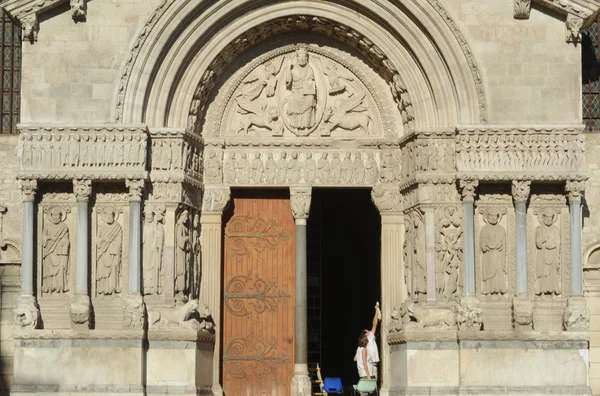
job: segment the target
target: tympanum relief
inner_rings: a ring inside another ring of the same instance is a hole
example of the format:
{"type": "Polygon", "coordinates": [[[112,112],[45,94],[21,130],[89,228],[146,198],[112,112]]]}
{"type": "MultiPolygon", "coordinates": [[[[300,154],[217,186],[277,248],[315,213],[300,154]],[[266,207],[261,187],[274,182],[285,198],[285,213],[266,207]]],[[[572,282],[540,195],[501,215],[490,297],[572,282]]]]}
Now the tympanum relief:
{"type": "Polygon", "coordinates": [[[288,47],[255,67],[243,78],[235,90],[224,114],[226,136],[293,136],[304,137],[311,136],[356,137],[382,134],[381,120],[376,110],[376,105],[365,84],[346,66],[321,51],[316,51],[314,46],[299,45],[288,47]]]}

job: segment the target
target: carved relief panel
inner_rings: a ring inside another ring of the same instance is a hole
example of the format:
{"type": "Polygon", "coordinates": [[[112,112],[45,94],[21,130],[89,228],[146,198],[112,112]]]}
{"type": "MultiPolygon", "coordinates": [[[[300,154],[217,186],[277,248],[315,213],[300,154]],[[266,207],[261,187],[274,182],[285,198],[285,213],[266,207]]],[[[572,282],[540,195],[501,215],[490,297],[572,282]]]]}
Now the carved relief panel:
{"type": "Polygon", "coordinates": [[[458,205],[448,205],[436,208],[436,239],[435,243],[436,253],[436,291],[438,300],[452,301],[459,297],[462,285],[463,238],[462,221],[462,208],[458,205]]]}
{"type": "Polygon", "coordinates": [[[409,298],[415,301],[425,301],[427,290],[426,283],[426,274],[427,270],[426,263],[425,240],[425,227],[423,214],[420,209],[415,208],[405,212],[405,224],[404,261],[405,267],[404,272],[409,298]]]}
{"type": "Polygon", "coordinates": [[[143,289],[144,296],[159,296],[163,294],[164,288],[165,271],[164,266],[165,228],[165,224],[166,207],[159,205],[146,204],[144,208],[142,247],[143,289]]]}
{"type": "Polygon", "coordinates": [[[514,295],[515,289],[515,241],[514,210],[511,196],[499,189],[483,186],[476,205],[475,234],[476,286],[478,297],[484,301],[493,301],[502,300],[506,301],[514,295]]]}

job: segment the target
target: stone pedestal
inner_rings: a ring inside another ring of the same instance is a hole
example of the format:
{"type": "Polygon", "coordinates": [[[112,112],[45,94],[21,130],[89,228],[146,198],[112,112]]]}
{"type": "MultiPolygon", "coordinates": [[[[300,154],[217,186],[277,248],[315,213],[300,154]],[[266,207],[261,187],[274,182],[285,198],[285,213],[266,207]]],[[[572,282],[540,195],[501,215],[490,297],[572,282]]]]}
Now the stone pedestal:
{"type": "Polygon", "coordinates": [[[146,396],[171,394],[184,395],[213,395],[212,389],[213,381],[213,364],[215,344],[215,336],[194,331],[149,331],[148,336],[148,348],[146,360],[147,367],[146,374],[146,396]]]}
{"type": "Polygon", "coordinates": [[[143,331],[106,331],[35,330],[15,333],[14,368],[14,381],[10,395],[33,395],[48,394],[69,396],[112,395],[127,395],[144,396],[143,380],[144,362],[143,340],[144,336],[143,331]]]}
{"type": "Polygon", "coordinates": [[[500,332],[460,331],[430,331],[401,333],[389,337],[391,348],[391,374],[390,395],[421,395],[425,394],[452,395],[462,394],[477,395],[507,394],[512,395],[591,395],[588,383],[588,337],[586,333],[542,332],[533,331],[516,333],[512,331],[500,332]]]}

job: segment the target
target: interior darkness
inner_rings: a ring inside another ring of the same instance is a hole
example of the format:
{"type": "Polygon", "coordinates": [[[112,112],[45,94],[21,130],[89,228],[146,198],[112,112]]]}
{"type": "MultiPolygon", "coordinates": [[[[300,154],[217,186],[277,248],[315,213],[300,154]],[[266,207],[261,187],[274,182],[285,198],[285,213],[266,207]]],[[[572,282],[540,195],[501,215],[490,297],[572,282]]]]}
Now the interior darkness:
{"type": "Polygon", "coordinates": [[[341,377],[344,388],[356,383],[358,379],[356,364],[353,359],[358,343],[358,337],[362,329],[371,328],[375,302],[380,300],[380,262],[381,224],[380,215],[371,200],[369,189],[313,189],[311,208],[308,224],[308,310],[309,366],[314,367],[319,362],[323,377],[341,377]]]}

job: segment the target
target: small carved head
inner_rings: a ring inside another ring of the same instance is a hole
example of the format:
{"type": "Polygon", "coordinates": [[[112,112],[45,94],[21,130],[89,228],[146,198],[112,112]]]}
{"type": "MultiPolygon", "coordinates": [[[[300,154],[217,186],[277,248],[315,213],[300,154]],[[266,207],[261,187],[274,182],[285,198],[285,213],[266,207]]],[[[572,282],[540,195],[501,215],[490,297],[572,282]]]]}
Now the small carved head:
{"type": "Polygon", "coordinates": [[[281,158],[284,159],[286,159],[287,155],[287,152],[285,151],[284,150],[281,154],[281,158]]]}
{"type": "Polygon", "coordinates": [[[538,215],[538,220],[543,224],[549,227],[550,226],[557,220],[557,213],[551,208],[547,207],[547,208],[542,209],[538,215]]]}
{"type": "Polygon", "coordinates": [[[64,220],[65,214],[63,209],[59,207],[55,206],[49,209],[49,217],[50,221],[54,224],[58,224],[64,220]]]}
{"type": "Polygon", "coordinates": [[[358,159],[362,159],[362,156],[360,152],[358,151],[354,153],[354,155],[355,159],[360,160],[358,159]]]}
{"type": "Polygon", "coordinates": [[[305,155],[306,155],[306,158],[307,160],[312,158],[312,152],[308,151],[307,151],[305,155]]]}
{"type": "Polygon", "coordinates": [[[345,154],[344,152],[344,159],[350,159],[351,155],[351,154],[350,152],[346,152],[345,154]]]}
{"type": "Polygon", "coordinates": [[[157,221],[157,222],[162,223],[164,220],[166,209],[165,207],[158,207],[154,209],[154,215],[157,221]]]}
{"type": "Polygon", "coordinates": [[[145,222],[150,223],[152,223],[154,219],[154,212],[151,206],[145,206],[144,209],[144,218],[145,222]]]}
{"type": "Polygon", "coordinates": [[[335,159],[339,158],[339,153],[335,151],[333,153],[333,158],[335,159]]]}
{"type": "Polygon", "coordinates": [[[261,153],[260,152],[256,152],[255,154],[255,158],[258,159],[262,158],[261,157],[261,153]]]}
{"type": "Polygon", "coordinates": [[[183,210],[180,215],[178,221],[180,224],[184,224],[188,222],[189,217],[189,213],[187,210],[183,210]]]}
{"type": "Polygon", "coordinates": [[[326,151],[322,153],[321,157],[324,159],[328,159],[328,151],[327,153],[326,151]]]}
{"type": "Polygon", "coordinates": [[[114,207],[110,206],[105,208],[104,208],[101,213],[102,218],[106,223],[110,225],[114,223],[117,218],[118,214],[117,210],[114,207]]]}
{"type": "Polygon", "coordinates": [[[486,209],[485,209],[483,213],[483,217],[485,222],[491,225],[495,225],[499,223],[502,218],[503,214],[505,213],[505,209],[503,210],[499,208],[491,207],[486,209]]]}
{"type": "Polygon", "coordinates": [[[273,106],[271,106],[268,108],[269,120],[272,121],[276,121],[279,117],[279,112],[277,108],[273,106]]]}
{"type": "Polygon", "coordinates": [[[298,153],[294,151],[291,153],[291,155],[293,159],[297,159],[298,157],[298,153]]]}
{"type": "Polygon", "coordinates": [[[308,52],[306,48],[304,47],[299,47],[296,52],[297,61],[299,65],[303,67],[307,65],[308,63],[308,52]]]}
{"type": "Polygon", "coordinates": [[[198,227],[199,223],[199,216],[196,212],[196,214],[194,214],[193,223],[193,227],[196,228],[198,227]]]}
{"type": "Polygon", "coordinates": [[[268,154],[268,159],[273,159],[273,154],[274,153],[270,152],[268,154]]]}

